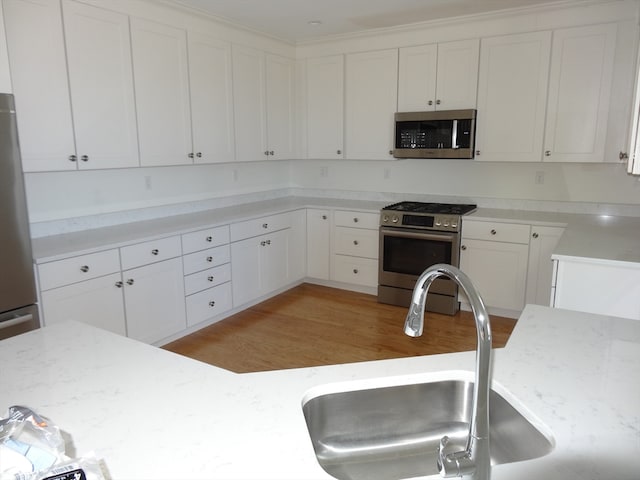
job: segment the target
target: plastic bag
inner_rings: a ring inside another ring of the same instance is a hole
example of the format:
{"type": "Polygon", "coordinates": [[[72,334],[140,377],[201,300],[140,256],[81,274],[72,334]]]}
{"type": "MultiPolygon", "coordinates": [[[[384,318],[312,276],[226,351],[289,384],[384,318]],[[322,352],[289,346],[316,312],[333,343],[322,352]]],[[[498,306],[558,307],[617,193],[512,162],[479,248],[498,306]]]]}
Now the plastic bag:
{"type": "Polygon", "coordinates": [[[0,480],[107,480],[108,476],[102,462],[92,457],[72,459],[65,454],[65,443],[58,427],[49,420],[26,407],[20,406],[13,406],[8,409],[6,417],[0,419],[0,480]]]}

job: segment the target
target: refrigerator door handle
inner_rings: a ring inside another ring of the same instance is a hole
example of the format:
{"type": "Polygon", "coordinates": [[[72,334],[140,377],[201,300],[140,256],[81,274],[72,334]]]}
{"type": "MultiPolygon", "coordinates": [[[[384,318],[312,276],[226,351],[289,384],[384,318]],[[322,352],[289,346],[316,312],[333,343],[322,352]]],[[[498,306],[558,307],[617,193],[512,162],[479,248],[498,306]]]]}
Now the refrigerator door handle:
{"type": "Polygon", "coordinates": [[[20,324],[29,322],[33,320],[33,314],[26,314],[12,319],[0,322],[0,330],[8,328],[20,324]]]}

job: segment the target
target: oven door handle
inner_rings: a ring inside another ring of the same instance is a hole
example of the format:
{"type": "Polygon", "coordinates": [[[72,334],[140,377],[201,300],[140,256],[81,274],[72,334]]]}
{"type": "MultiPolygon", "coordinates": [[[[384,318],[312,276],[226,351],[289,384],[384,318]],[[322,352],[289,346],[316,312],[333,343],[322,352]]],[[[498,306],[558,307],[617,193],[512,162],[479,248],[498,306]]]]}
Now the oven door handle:
{"type": "Polygon", "coordinates": [[[454,232],[450,233],[437,233],[412,230],[397,230],[399,229],[380,227],[380,236],[389,236],[403,238],[440,241],[447,241],[455,244],[456,237],[460,234],[454,232]]]}

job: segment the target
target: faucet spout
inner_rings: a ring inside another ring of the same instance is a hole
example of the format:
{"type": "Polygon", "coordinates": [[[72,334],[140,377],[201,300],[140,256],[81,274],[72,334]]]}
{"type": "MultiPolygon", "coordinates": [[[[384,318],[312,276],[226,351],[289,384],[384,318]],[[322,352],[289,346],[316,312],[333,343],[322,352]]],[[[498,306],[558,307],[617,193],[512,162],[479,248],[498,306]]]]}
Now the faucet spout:
{"type": "Polygon", "coordinates": [[[437,277],[445,276],[456,282],[464,291],[469,301],[474,316],[477,333],[475,380],[473,394],[473,404],[465,450],[451,451],[448,437],[442,437],[438,451],[438,468],[441,476],[446,477],[469,475],[472,480],[490,480],[489,425],[489,400],[491,345],[491,337],[490,319],[483,301],[468,276],[457,268],[446,264],[436,264],[426,269],[418,279],[413,292],[411,305],[405,321],[404,331],[408,335],[414,337],[422,335],[424,326],[424,315],[427,293],[432,283],[437,277]]]}

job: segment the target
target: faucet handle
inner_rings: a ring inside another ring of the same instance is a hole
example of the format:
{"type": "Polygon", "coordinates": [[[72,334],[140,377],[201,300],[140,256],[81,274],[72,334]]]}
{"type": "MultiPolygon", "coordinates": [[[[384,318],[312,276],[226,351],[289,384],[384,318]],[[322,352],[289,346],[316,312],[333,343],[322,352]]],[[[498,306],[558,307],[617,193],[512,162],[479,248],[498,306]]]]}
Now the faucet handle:
{"type": "Polygon", "coordinates": [[[445,478],[460,477],[473,473],[476,467],[470,457],[470,453],[466,450],[460,450],[447,453],[446,450],[452,450],[456,447],[452,445],[447,446],[450,440],[449,436],[443,436],[440,441],[438,449],[437,467],[440,475],[445,478]]]}

